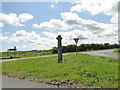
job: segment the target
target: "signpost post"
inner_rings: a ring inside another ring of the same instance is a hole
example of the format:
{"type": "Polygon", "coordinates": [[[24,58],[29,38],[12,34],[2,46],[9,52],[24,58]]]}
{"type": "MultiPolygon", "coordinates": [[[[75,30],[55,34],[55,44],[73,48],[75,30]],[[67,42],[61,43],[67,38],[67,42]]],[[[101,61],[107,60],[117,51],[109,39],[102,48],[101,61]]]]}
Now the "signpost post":
{"type": "Polygon", "coordinates": [[[76,45],[76,55],[77,53],[77,45],[79,38],[74,38],[76,45]]]}
{"type": "Polygon", "coordinates": [[[14,58],[15,56],[16,53],[15,53],[17,49],[16,50],[16,46],[14,46],[14,49],[7,49],[8,55],[8,57],[10,52],[10,58],[12,58],[11,53],[13,50],[14,52],[14,58]]]}

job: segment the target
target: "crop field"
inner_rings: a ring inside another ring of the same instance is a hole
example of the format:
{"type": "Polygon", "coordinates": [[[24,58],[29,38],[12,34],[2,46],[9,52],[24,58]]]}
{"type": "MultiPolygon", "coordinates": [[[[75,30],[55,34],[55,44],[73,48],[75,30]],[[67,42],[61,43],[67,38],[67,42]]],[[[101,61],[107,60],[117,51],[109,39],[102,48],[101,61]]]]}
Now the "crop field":
{"type": "Polygon", "coordinates": [[[63,63],[58,63],[57,58],[57,56],[51,57],[47,57],[31,59],[27,59],[15,61],[7,62],[2,63],[2,73],[5,75],[10,75],[10,74],[18,76],[27,77],[34,77],[43,79],[47,79],[59,81],[61,82],[62,81],[70,83],[76,83],[80,85],[93,87],[108,88],[117,88],[118,86],[118,59],[108,58],[107,58],[100,56],[93,56],[82,54],[71,54],[63,56],[63,63]]]}
{"type": "Polygon", "coordinates": [[[3,59],[9,59],[11,55],[13,57],[11,58],[16,58],[29,57],[40,56],[44,55],[48,55],[53,54],[49,51],[17,51],[14,57],[14,52],[9,53],[7,52],[3,52],[0,58],[3,59]]]}

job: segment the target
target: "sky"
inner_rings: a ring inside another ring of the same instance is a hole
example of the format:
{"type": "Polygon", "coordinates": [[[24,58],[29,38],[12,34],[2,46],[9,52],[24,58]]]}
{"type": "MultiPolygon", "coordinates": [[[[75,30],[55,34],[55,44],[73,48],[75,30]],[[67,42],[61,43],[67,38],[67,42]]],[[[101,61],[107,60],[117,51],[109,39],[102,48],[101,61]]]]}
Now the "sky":
{"type": "Polygon", "coordinates": [[[53,2],[2,2],[2,11],[0,14],[0,28],[2,32],[1,34],[0,32],[0,41],[2,41],[2,48],[0,51],[7,51],[8,48],[12,48],[15,46],[17,47],[18,51],[37,50],[47,50],[52,48],[53,47],[57,46],[57,41],[56,36],[61,35],[63,39],[62,40],[62,45],[67,46],[65,45],[75,44],[74,38],[79,38],[78,45],[82,44],[99,43],[109,43],[111,44],[118,43],[118,0],[79,0],[75,2],[61,2],[57,1],[53,2]]]}

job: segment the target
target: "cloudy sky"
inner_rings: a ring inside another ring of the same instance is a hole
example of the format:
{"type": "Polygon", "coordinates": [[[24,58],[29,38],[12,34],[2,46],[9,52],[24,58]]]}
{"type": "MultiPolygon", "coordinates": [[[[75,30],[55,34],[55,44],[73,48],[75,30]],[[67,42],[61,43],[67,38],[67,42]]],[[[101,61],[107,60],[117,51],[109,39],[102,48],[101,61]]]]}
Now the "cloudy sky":
{"type": "Polygon", "coordinates": [[[82,44],[91,43],[109,43],[113,44],[114,43],[118,43],[118,0],[79,0],[76,2],[61,2],[57,1],[53,2],[2,2],[2,13],[0,13],[0,30],[1,28],[2,32],[0,35],[0,40],[2,40],[2,50],[0,51],[5,51],[9,48],[13,48],[13,46],[17,46],[18,51],[19,50],[37,50],[50,49],[55,46],[57,46],[57,42],[56,38],[59,34],[63,37],[62,42],[63,45],[75,44],[73,38],[77,38],[76,37],[80,39],[78,43],[78,45],[82,44]]]}

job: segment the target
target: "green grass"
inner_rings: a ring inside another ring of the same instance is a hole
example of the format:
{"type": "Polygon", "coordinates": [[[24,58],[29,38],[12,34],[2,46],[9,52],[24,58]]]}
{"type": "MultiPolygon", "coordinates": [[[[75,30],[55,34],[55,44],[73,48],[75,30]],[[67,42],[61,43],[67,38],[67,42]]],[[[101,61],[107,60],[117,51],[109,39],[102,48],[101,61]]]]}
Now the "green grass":
{"type": "Polygon", "coordinates": [[[119,50],[115,50],[114,53],[120,54],[120,50],[118,49],[119,50]]]}
{"type": "Polygon", "coordinates": [[[5,74],[12,74],[24,76],[35,77],[47,79],[56,80],[63,80],[67,81],[69,80],[76,83],[86,86],[98,87],[111,88],[117,88],[118,86],[118,60],[116,59],[102,57],[86,55],[84,54],[77,54],[79,55],[74,54],[70,54],[63,57],[64,61],[63,63],[58,63],[57,61],[57,57],[48,57],[32,59],[28,59],[15,61],[7,62],[2,63],[2,73],[5,74]]]}
{"type": "MultiPolygon", "coordinates": [[[[40,51],[35,50],[37,51],[33,50],[35,51],[17,51],[15,56],[14,57],[14,52],[11,52],[11,54],[12,58],[17,58],[30,57],[40,56],[45,55],[51,55],[52,54],[50,50],[46,51],[42,50],[44,51],[40,50],[40,51]]],[[[2,55],[0,55],[0,59],[10,59],[11,57],[10,56],[10,52],[8,56],[8,52],[2,52],[2,55]]],[[[86,51],[80,51],[83,52],[96,51],[103,51],[101,50],[90,50],[86,51]]],[[[113,50],[111,49],[103,49],[106,50],[113,50]]],[[[67,52],[70,53],[76,53],[74,52],[67,52]]]]}
{"type": "MultiPolygon", "coordinates": [[[[53,54],[49,51],[17,51],[15,56],[14,57],[14,52],[11,52],[11,54],[12,58],[16,58],[29,57],[40,56],[44,55],[48,55],[53,54]]],[[[2,57],[0,57],[0,58],[5,59],[9,59],[10,57],[10,52],[8,56],[8,52],[2,52],[2,57]]]]}

